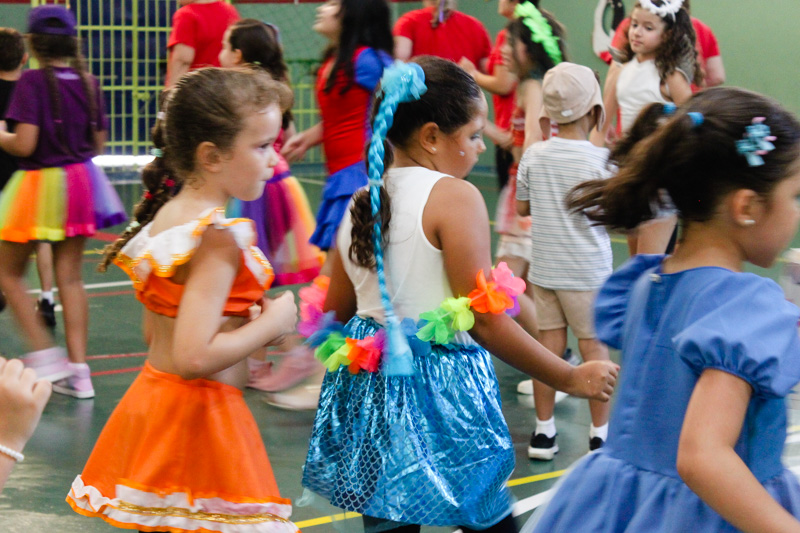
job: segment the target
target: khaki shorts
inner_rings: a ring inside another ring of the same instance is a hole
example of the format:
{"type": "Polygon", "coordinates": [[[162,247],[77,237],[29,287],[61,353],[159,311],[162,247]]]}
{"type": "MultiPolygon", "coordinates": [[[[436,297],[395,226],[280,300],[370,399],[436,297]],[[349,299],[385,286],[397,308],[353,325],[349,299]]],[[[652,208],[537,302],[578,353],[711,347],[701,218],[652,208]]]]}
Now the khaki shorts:
{"type": "Polygon", "coordinates": [[[570,327],[574,335],[579,339],[595,339],[596,335],[593,322],[594,312],[594,302],[598,291],[582,291],[554,290],[541,287],[537,285],[533,285],[535,309],[540,330],[549,330],[570,327]]]}

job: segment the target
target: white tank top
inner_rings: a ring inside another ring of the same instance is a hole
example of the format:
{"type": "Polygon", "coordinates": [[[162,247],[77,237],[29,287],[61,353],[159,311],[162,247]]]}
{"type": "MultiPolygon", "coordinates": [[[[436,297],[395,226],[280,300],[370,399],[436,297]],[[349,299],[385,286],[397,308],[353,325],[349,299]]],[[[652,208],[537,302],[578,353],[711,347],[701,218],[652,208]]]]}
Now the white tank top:
{"type": "Polygon", "coordinates": [[[616,93],[621,115],[622,132],[627,132],[643,108],[652,103],[668,103],[661,92],[661,79],[653,59],[641,62],[634,58],[623,65],[617,81],[616,93]]]}
{"type": "MultiPolygon", "coordinates": [[[[399,319],[408,318],[418,320],[420,313],[437,309],[446,298],[453,296],[445,273],[442,251],[434,247],[425,236],[422,225],[423,212],[433,187],[441,179],[457,179],[422,167],[391,168],[385,179],[387,191],[391,199],[391,218],[388,243],[384,250],[384,260],[387,285],[395,313],[399,319]]],[[[384,323],[384,312],[379,291],[376,272],[356,265],[349,257],[352,223],[348,210],[337,235],[337,244],[345,270],[355,289],[357,301],[357,315],[384,323]]],[[[468,336],[459,332],[455,342],[466,343],[473,342],[468,336]]]]}

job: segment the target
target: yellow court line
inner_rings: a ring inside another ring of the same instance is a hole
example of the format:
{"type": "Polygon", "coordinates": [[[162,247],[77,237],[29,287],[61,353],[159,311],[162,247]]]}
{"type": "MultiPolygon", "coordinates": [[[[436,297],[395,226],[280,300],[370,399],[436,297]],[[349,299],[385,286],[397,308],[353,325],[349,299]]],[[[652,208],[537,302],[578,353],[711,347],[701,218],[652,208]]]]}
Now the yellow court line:
{"type": "Polygon", "coordinates": [[[299,522],[295,522],[295,525],[299,528],[306,528],[345,520],[359,517],[362,514],[351,512],[348,512],[339,514],[307,520],[299,522]]]}
{"type": "Polygon", "coordinates": [[[507,481],[507,486],[512,487],[532,483],[544,480],[556,478],[562,476],[566,472],[566,468],[561,470],[517,479],[507,481]]]}
{"type": "MultiPolygon", "coordinates": [[[[306,528],[333,523],[334,522],[346,520],[359,517],[361,514],[353,512],[345,512],[345,513],[316,518],[294,523],[299,528],[306,528]]],[[[563,475],[566,471],[566,469],[561,470],[512,480],[508,481],[507,486],[512,487],[532,483],[549,479],[557,478],[563,475]]]]}

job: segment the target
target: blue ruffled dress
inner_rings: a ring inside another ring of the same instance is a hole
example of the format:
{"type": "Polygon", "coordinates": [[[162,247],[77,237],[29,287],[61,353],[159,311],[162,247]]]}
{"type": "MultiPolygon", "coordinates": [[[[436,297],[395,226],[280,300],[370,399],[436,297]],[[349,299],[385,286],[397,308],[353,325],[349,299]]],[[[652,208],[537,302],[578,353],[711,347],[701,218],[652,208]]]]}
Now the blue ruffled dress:
{"type": "Polygon", "coordinates": [[[799,308],[786,301],[778,285],[756,275],[712,267],[698,268],[671,274],[661,273],[662,256],[636,256],[610,277],[598,295],[596,310],[597,338],[622,352],[622,373],[606,446],[580,460],[560,483],[550,503],[522,529],[539,533],[576,532],[639,532],[660,533],[737,531],[681,481],[676,468],[678,442],[686,409],[697,379],[706,368],[719,369],[739,377],[752,385],[753,393],[735,450],[770,494],[793,515],[800,517],[800,484],[781,462],[787,423],[785,397],[800,379],[800,341],[797,330],[799,308]]]}

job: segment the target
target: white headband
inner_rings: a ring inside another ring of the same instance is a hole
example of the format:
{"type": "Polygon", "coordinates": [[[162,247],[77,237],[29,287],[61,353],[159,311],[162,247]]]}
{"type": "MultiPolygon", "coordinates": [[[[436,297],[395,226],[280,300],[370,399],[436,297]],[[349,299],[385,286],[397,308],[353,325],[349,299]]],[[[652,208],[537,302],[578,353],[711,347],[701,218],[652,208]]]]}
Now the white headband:
{"type": "Polygon", "coordinates": [[[674,21],[677,12],[681,9],[684,0],[662,0],[662,6],[656,6],[652,0],[639,0],[641,7],[662,18],[666,18],[667,15],[671,15],[674,21]]]}

